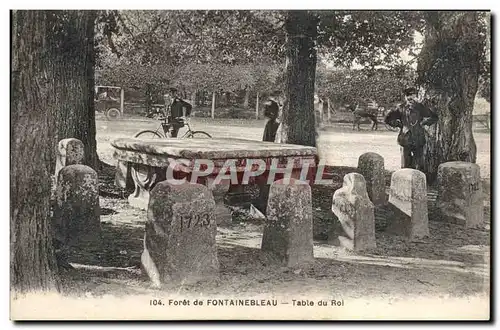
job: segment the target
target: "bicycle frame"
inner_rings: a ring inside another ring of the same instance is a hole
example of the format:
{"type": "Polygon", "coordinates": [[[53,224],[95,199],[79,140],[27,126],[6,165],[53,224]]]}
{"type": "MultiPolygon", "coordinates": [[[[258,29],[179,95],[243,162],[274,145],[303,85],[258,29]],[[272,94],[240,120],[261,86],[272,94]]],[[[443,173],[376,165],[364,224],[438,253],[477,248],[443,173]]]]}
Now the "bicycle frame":
{"type": "MultiPolygon", "coordinates": [[[[171,122],[167,122],[167,119],[162,119],[162,122],[156,131],[157,133],[160,129],[161,128],[162,129],[165,137],[170,138],[171,138],[170,134],[170,130],[172,127],[173,126],[171,122]]],[[[177,138],[182,139],[189,135],[192,131],[191,127],[190,127],[189,123],[185,122],[183,127],[186,126],[187,126],[188,130],[180,137],[178,135],[177,138]]]]}

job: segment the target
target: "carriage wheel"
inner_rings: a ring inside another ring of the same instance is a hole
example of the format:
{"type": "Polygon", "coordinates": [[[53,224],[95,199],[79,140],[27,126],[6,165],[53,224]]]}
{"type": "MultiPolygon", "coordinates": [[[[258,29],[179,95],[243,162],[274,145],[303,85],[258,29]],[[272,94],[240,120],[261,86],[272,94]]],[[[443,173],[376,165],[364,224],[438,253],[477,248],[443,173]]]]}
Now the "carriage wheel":
{"type": "Polygon", "coordinates": [[[111,108],[106,111],[106,116],[108,120],[116,120],[120,118],[121,117],[121,113],[119,109],[113,108],[111,108]]]}

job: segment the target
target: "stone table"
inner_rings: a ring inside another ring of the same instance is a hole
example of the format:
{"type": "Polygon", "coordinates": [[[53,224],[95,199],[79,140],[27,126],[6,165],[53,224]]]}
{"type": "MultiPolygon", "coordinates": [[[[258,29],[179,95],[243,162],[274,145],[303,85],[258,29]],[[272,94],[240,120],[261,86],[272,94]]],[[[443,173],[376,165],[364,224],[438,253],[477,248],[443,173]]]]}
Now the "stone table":
{"type": "MultiPolygon", "coordinates": [[[[118,160],[117,172],[129,171],[135,186],[135,192],[129,196],[129,202],[132,206],[147,209],[150,191],[158,182],[166,180],[168,172],[172,173],[175,180],[185,178],[189,181],[193,175],[199,176],[195,182],[205,184],[215,179],[220,172],[227,173],[225,182],[231,181],[227,189],[212,189],[216,202],[222,200],[216,196],[216,190],[220,194],[225,194],[224,199],[226,204],[231,205],[238,204],[251,198],[243,192],[243,185],[253,181],[260,186],[260,194],[257,207],[265,213],[265,208],[267,204],[268,185],[268,176],[275,171],[274,181],[282,179],[284,174],[278,172],[290,163],[289,167],[293,167],[291,177],[296,179],[309,180],[311,185],[316,175],[316,169],[318,161],[316,148],[297,145],[257,141],[252,140],[219,138],[209,139],[149,139],[121,138],[110,142],[114,149],[114,158],[118,160]],[[252,177],[248,181],[250,165],[259,174],[252,177]],[[207,169],[206,163],[213,163],[213,169],[207,169]],[[309,171],[303,171],[303,167],[309,167],[309,171]],[[232,167],[232,171],[227,170],[232,167]]],[[[119,173],[119,177],[125,178],[129,177],[128,173],[119,173]]]]}

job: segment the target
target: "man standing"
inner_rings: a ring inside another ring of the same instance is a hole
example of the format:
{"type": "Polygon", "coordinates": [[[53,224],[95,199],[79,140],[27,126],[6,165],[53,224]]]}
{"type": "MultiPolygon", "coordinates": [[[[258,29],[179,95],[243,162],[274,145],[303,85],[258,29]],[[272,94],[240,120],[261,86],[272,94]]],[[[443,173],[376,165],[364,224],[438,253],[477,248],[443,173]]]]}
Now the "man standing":
{"type": "Polygon", "coordinates": [[[438,119],[437,115],[422,104],[416,101],[417,97],[417,89],[412,87],[404,90],[405,102],[399,105],[397,109],[389,112],[385,119],[385,123],[391,126],[401,128],[397,140],[402,149],[402,168],[412,168],[423,171],[424,165],[424,147],[426,142],[424,126],[429,126],[435,124],[438,119]]]}
{"type": "Polygon", "coordinates": [[[183,100],[179,96],[178,98],[177,89],[171,87],[169,97],[165,97],[166,106],[170,108],[170,116],[168,121],[172,124],[172,128],[171,137],[177,137],[180,128],[184,127],[184,122],[185,118],[191,114],[192,106],[191,104],[183,100]]]}
{"type": "Polygon", "coordinates": [[[278,90],[274,90],[276,91],[271,92],[265,105],[264,112],[265,117],[269,118],[269,121],[267,122],[263,141],[270,141],[270,142],[281,143],[281,132],[282,126],[281,121],[282,115],[285,99],[282,92],[278,90]],[[269,131],[273,134],[267,135],[267,140],[266,139],[266,133],[269,127],[269,131]],[[268,112],[269,116],[265,114],[268,112]]]}
{"type": "Polygon", "coordinates": [[[275,101],[271,100],[264,104],[264,115],[268,120],[265,127],[263,137],[263,141],[271,142],[275,142],[276,135],[279,125],[277,119],[279,112],[279,105],[275,101]]]}

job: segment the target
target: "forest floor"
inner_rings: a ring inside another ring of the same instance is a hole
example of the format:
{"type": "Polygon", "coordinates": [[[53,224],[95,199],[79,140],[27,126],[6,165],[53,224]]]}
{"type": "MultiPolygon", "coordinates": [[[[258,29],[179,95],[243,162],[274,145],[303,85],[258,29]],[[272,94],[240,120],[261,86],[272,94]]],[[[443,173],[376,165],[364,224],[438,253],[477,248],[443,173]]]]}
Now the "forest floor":
{"type": "MultiPolygon", "coordinates": [[[[301,268],[288,268],[277,265],[260,251],[264,221],[236,221],[231,225],[218,228],[216,240],[220,267],[219,279],[196,284],[177,286],[168,284],[160,289],[154,289],[140,268],[146,212],[129,206],[126,193],[114,186],[115,162],[109,142],[114,138],[131,136],[140,129],[155,128],[159,123],[145,118],[114,121],[96,120],[98,151],[103,167],[100,171],[100,191],[101,219],[103,235],[102,243],[71,252],[69,259],[74,268],[65,272],[63,277],[64,295],[68,297],[85,297],[89,299],[115,298],[115,308],[111,309],[108,304],[99,311],[93,309],[91,317],[148,318],[262,318],[266,319],[285,318],[303,319],[312,318],[342,319],[361,318],[379,319],[436,318],[489,318],[490,261],[490,134],[477,131],[475,136],[485,195],[484,226],[478,229],[465,229],[455,225],[440,222],[435,215],[435,189],[429,186],[429,219],[430,237],[416,242],[410,242],[386,232],[387,214],[384,207],[376,208],[376,230],[377,248],[367,253],[350,253],[337,246],[327,244],[324,225],[335,217],[331,210],[332,197],[335,190],[341,187],[344,174],[356,171],[357,157],[368,150],[384,156],[387,173],[386,188],[390,183],[390,174],[399,167],[399,149],[396,145],[396,133],[387,131],[383,128],[376,132],[370,131],[367,124],[363,131],[352,131],[351,125],[335,125],[321,131],[319,150],[322,157],[327,159],[327,171],[334,175],[330,184],[312,186],[315,237],[313,262],[301,268]],[[191,310],[189,315],[171,306],[159,312],[150,305],[150,299],[159,298],[168,307],[168,300],[175,297],[204,298],[252,298],[279,299],[282,309],[267,310],[267,314],[252,309],[239,316],[242,310],[206,310],[207,315],[191,310]],[[317,307],[297,308],[292,305],[294,300],[319,300],[343,300],[346,306],[334,310],[317,307]],[[143,297],[139,305],[120,308],[120,303],[130,303],[130,297],[143,297]]],[[[197,130],[204,130],[218,137],[234,137],[260,140],[265,121],[193,119],[192,126],[197,130]]],[[[95,299],[92,307],[99,306],[95,299]]]]}

